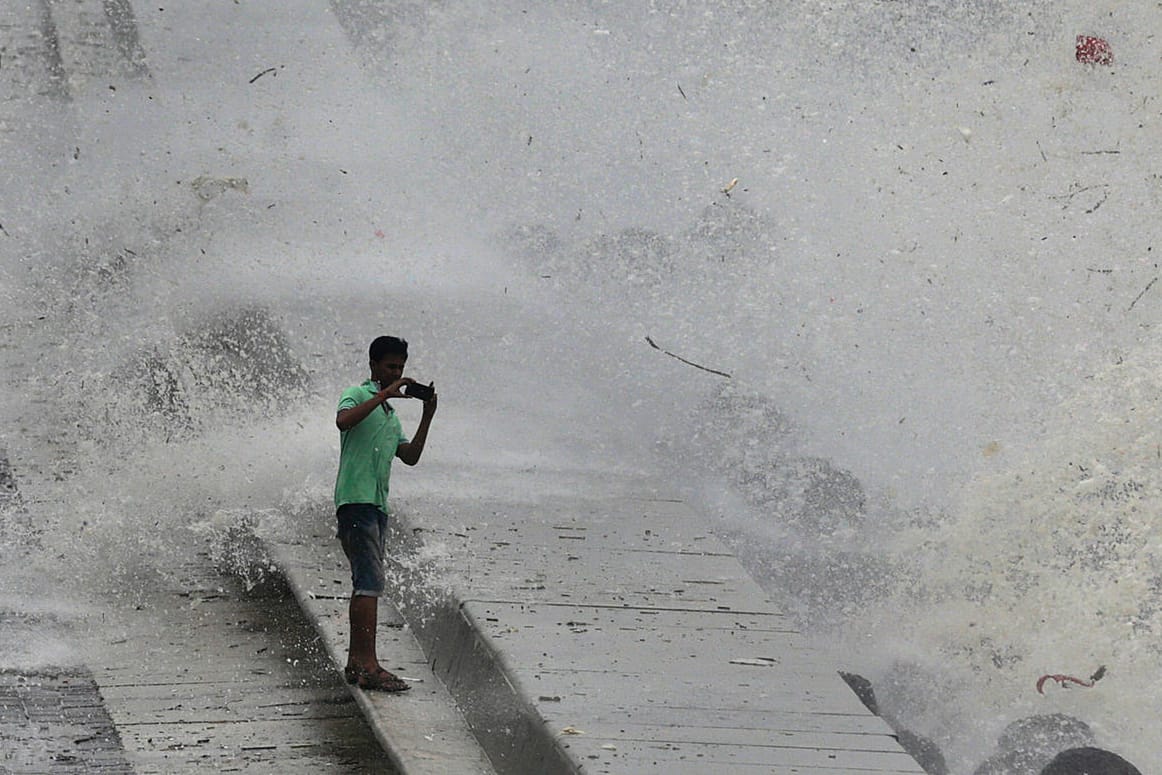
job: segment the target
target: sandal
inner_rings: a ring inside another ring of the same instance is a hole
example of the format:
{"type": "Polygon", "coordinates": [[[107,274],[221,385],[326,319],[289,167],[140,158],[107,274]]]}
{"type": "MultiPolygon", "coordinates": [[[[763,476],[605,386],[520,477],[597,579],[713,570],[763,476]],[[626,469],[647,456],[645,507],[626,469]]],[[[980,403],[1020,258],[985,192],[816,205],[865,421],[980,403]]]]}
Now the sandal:
{"type": "Polygon", "coordinates": [[[407,682],[381,667],[374,672],[369,671],[359,666],[348,665],[344,670],[344,675],[348,684],[353,684],[366,691],[380,691],[390,693],[396,693],[410,690],[411,686],[407,682]]]}

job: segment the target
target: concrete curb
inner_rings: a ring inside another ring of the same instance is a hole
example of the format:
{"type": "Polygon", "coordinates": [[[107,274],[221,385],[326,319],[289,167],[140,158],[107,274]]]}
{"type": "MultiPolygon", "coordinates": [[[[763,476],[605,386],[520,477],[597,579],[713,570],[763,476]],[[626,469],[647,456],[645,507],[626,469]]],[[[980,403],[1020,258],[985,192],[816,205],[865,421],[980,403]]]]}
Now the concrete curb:
{"type": "MultiPolygon", "coordinates": [[[[314,602],[309,590],[296,581],[296,575],[285,570],[291,566],[281,558],[275,560],[283,570],[283,578],[292,591],[299,605],[315,626],[328,653],[336,664],[342,664],[345,659],[345,654],[337,652],[338,645],[321,626],[318,619],[311,615],[314,602]]],[[[380,724],[371,724],[373,732],[380,743],[393,767],[403,773],[408,773],[408,763],[405,757],[401,755],[402,746],[389,729],[380,724]]],[[[353,698],[365,716],[370,719],[374,714],[374,710],[366,694],[361,691],[351,691],[353,698]]]]}
{"type": "MultiPolygon", "coordinates": [[[[404,612],[428,659],[430,667],[456,699],[469,726],[499,772],[509,775],[543,775],[547,773],[581,773],[578,765],[558,743],[558,739],[530,700],[534,695],[522,687],[500,651],[489,640],[485,629],[473,616],[466,603],[450,594],[438,600],[423,597],[404,612]]],[[[403,555],[416,555],[422,547],[421,530],[414,527],[405,515],[395,512],[390,543],[403,555]]],[[[394,574],[406,588],[423,588],[426,579],[413,567],[389,559],[394,574]]]]}
{"type": "MultiPolygon", "coordinates": [[[[350,685],[349,689],[393,767],[403,775],[496,775],[494,770],[446,688],[434,672],[429,669],[421,647],[391,601],[384,597],[379,600],[379,629],[377,645],[382,661],[414,683],[411,691],[401,695],[366,692],[350,685]]],[[[346,663],[347,617],[349,574],[330,523],[310,525],[307,534],[297,538],[265,541],[265,546],[309,621],[314,627],[337,670],[346,663]]]]}

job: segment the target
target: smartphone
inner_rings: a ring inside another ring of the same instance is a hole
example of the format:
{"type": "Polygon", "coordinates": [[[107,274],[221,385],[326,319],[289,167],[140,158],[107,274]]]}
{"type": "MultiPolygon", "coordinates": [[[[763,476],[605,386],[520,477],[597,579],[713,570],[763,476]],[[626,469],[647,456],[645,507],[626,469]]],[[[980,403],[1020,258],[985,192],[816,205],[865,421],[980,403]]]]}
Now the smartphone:
{"type": "Polygon", "coordinates": [[[403,388],[403,393],[407,396],[417,398],[425,401],[431,398],[434,393],[434,389],[429,386],[417,383],[408,383],[403,388]]]}

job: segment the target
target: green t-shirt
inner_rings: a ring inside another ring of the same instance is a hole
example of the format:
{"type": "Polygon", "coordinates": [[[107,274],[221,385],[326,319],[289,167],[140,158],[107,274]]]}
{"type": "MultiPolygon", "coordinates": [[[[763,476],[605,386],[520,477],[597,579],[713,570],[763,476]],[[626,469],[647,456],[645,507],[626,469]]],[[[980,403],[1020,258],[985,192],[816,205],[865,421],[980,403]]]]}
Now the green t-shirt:
{"type": "MultiPolygon", "coordinates": [[[[396,413],[384,403],[360,423],[349,430],[341,431],[341,447],[339,467],[335,486],[334,497],[336,507],[350,503],[374,504],[386,513],[391,466],[399,445],[408,442],[396,413]]],[[[360,385],[343,390],[337,411],[354,407],[372,398],[379,391],[375,381],[369,380],[360,385]]]]}

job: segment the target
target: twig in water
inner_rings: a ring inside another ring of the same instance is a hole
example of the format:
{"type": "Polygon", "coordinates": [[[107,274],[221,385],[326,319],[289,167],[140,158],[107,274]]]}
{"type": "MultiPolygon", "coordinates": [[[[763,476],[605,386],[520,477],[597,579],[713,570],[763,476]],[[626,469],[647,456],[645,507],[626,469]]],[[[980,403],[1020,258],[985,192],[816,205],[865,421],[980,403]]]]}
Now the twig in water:
{"type": "Polygon", "coordinates": [[[728,378],[732,378],[730,374],[700,365],[686,359],[660,347],[650,337],[646,335],[645,339],[650,346],[686,364],[711,373],[728,378]]]}
{"type": "Polygon", "coordinates": [[[1109,195],[1108,188],[1103,188],[1102,198],[1096,202],[1091,208],[1085,210],[1085,214],[1090,214],[1094,212],[1107,200],[1109,195]]]}
{"type": "Polygon", "coordinates": [[[276,73],[276,68],[272,67],[264,70],[260,72],[248,81],[252,84],[264,75],[272,73],[276,73]]]}
{"type": "Polygon", "coordinates": [[[1128,307],[1127,312],[1131,311],[1139,300],[1149,291],[1158,280],[1159,278],[1155,276],[1134,299],[1128,307]]]}
{"type": "Polygon", "coordinates": [[[677,88],[680,94],[683,98],[683,99],[688,101],[688,99],[681,86],[680,83],[677,83],[677,88]]]}
{"type": "Polygon", "coordinates": [[[1100,201],[1092,208],[1085,212],[1091,213],[1099,207],[1108,197],[1109,184],[1100,184],[1082,187],[1074,183],[1067,194],[1048,197],[1054,200],[1064,200],[1063,210],[1071,206],[1074,197],[1083,193],[1094,190],[1102,190],[1102,195],[1100,201]]]}

